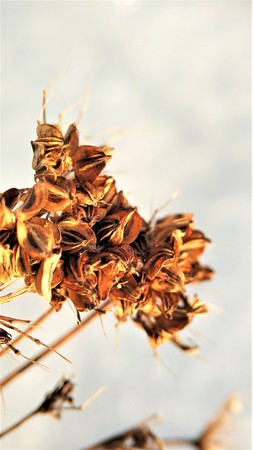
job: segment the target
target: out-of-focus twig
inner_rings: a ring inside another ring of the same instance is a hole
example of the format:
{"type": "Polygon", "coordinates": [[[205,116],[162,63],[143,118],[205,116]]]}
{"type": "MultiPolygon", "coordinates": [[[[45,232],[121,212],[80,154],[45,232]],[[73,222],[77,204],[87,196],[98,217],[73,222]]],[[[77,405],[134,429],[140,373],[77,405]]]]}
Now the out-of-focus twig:
{"type": "MultiPolygon", "coordinates": [[[[225,448],[224,443],[221,439],[221,434],[225,434],[224,424],[227,422],[229,414],[238,412],[240,404],[237,399],[230,397],[218,412],[216,416],[204,429],[200,436],[196,438],[186,438],[182,437],[174,438],[161,439],[156,436],[148,425],[145,423],[132,428],[124,432],[113,436],[96,444],[93,446],[85,448],[84,450],[103,450],[112,449],[116,450],[135,449],[164,450],[168,448],[182,447],[189,446],[194,449],[203,450],[221,450],[225,448]]],[[[228,443],[226,443],[226,448],[229,448],[228,443]]]]}
{"type": "Polygon", "coordinates": [[[31,418],[36,415],[40,413],[47,414],[47,413],[51,415],[55,418],[60,419],[61,415],[64,410],[83,410],[102,393],[105,389],[105,387],[99,389],[88,399],[81,405],[79,406],[74,405],[74,400],[72,394],[74,389],[74,385],[71,380],[67,378],[63,378],[52,391],[48,394],[46,396],[42,403],[34,410],[12,425],[0,433],[0,438],[5,436],[19,427],[26,422],[31,418]],[[65,406],[66,403],[69,406],[65,406]]]}

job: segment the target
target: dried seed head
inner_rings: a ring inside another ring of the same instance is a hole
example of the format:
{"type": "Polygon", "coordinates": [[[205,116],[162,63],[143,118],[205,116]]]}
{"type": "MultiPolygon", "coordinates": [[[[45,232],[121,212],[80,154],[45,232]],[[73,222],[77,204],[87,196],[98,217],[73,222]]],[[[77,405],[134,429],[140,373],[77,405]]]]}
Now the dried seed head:
{"type": "Polygon", "coordinates": [[[8,344],[12,339],[12,335],[2,328],[0,328],[0,345],[4,344],[8,344]]]}
{"type": "Polygon", "coordinates": [[[62,411],[66,405],[73,405],[74,401],[72,394],[74,389],[74,385],[69,379],[61,380],[54,390],[48,394],[43,402],[38,409],[37,412],[44,413],[48,413],[52,415],[59,420],[61,417],[62,411]]]}
{"type": "Polygon", "coordinates": [[[117,191],[114,178],[100,174],[112,156],[109,148],[84,145],[78,147],[78,133],[75,124],[71,124],[64,137],[59,126],[44,123],[37,126],[37,138],[32,144],[36,184],[31,189],[19,190],[14,188],[2,193],[0,207],[0,281],[5,284],[13,277],[25,277],[25,283],[31,291],[35,291],[60,310],[63,301],[70,298],[78,311],[85,311],[99,307],[99,303],[107,298],[112,300],[116,308],[116,315],[119,321],[124,320],[129,316],[146,332],[153,346],[169,340],[189,351],[188,346],[179,341],[177,333],[189,323],[195,315],[206,311],[204,305],[196,299],[189,300],[185,293],[187,283],[210,279],[213,273],[211,269],[201,264],[199,260],[209,241],[201,231],[195,229],[192,214],[174,214],[155,221],[146,222],[140,215],[136,207],[131,206],[122,191],[117,191]]]}

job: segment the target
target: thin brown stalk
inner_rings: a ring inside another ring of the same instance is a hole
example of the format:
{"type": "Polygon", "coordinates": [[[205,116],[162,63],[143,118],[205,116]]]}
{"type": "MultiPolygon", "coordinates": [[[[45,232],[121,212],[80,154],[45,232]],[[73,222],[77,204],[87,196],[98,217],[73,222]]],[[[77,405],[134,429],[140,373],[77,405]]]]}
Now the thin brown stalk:
{"type": "MultiPolygon", "coordinates": [[[[157,449],[159,449],[161,444],[161,442],[164,447],[164,448],[177,447],[190,446],[195,449],[201,449],[201,448],[198,444],[198,443],[193,440],[185,438],[176,438],[174,439],[165,439],[159,440],[159,441],[157,445],[157,449]]],[[[86,447],[84,450],[105,450],[110,448],[107,444],[111,445],[108,441],[104,441],[90,447],[86,447]]],[[[147,449],[152,447],[147,445],[147,449]]],[[[116,449],[120,447],[110,447],[116,449]]],[[[134,447],[132,448],[136,448],[138,447],[134,447]]],[[[115,444],[116,446],[116,441],[115,444]]]]}
{"type": "Polygon", "coordinates": [[[100,311],[96,310],[90,313],[88,317],[82,322],[68,331],[58,339],[49,346],[51,347],[46,349],[42,351],[36,356],[19,368],[4,378],[0,384],[0,389],[4,387],[16,378],[27,369],[34,363],[36,363],[47,355],[51,350],[51,349],[55,349],[59,347],[75,336],[77,334],[96,318],[101,314],[101,310],[106,310],[112,305],[112,300],[108,299],[110,300],[106,300],[100,309],[100,311]]]}
{"type": "Polygon", "coordinates": [[[191,447],[196,449],[200,449],[198,443],[191,439],[183,438],[176,438],[174,439],[164,439],[163,441],[167,448],[171,447],[175,447],[191,446],[191,447]]]}
{"type": "Polygon", "coordinates": [[[35,410],[29,413],[24,417],[6,429],[2,432],[0,434],[0,438],[1,438],[13,431],[19,427],[27,421],[32,417],[38,413],[38,410],[35,410]]]}
{"type": "MultiPolygon", "coordinates": [[[[55,309],[55,307],[52,307],[49,309],[43,314],[35,321],[25,330],[25,334],[27,334],[34,328],[38,326],[50,316],[55,309]]],[[[19,342],[26,336],[22,334],[20,334],[17,338],[12,341],[12,345],[15,346],[19,342]]],[[[2,357],[7,351],[8,353],[9,348],[10,347],[6,346],[0,351],[0,357],[2,357]]]]}

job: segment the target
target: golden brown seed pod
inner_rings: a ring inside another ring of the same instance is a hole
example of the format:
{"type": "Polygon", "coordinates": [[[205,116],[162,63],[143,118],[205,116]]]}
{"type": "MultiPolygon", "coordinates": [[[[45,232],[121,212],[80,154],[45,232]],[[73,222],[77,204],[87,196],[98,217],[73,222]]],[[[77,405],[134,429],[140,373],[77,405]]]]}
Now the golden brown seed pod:
{"type": "Polygon", "coordinates": [[[16,188],[11,188],[7,190],[0,195],[0,200],[4,199],[5,203],[5,204],[9,209],[13,210],[18,203],[20,199],[22,192],[23,191],[16,188]]]}
{"type": "Polygon", "coordinates": [[[97,295],[96,293],[91,295],[91,293],[81,295],[83,294],[77,292],[70,289],[68,289],[68,296],[78,311],[82,312],[83,311],[89,311],[93,309],[98,306],[99,302],[98,301],[97,295]]]}
{"type": "Polygon", "coordinates": [[[118,244],[122,243],[129,244],[133,242],[137,237],[142,227],[142,219],[138,213],[136,208],[132,208],[125,210],[120,210],[107,217],[111,219],[115,219],[119,221],[118,227],[113,234],[110,239],[114,244],[118,244]]]}
{"type": "Polygon", "coordinates": [[[105,207],[109,207],[111,203],[117,192],[116,187],[115,179],[113,177],[109,176],[98,176],[94,182],[95,185],[100,187],[103,188],[104,195],[103,196],[103,203],[105,207]]]}
{"type": "Polygon", "coordinates": [[[53,275],[60,258],[61,254],[53,253],[41,262],[39,268],[36,273],[34,279],[35,286],[37,291],[46,301],[51,302],[52,293],[51,295],[52,285],[53,275]]]}
{"type": "Polygon", "coordinates": [[[22,199],[24,203],[20,207],[17,211],[16,214],[17,219],[25,221],[30,219],[35,216],[39,214],[39,213],[45,206],[47,202],[48,195],[48,191],[45,185],[41,183],[37,183],[30,189],[28,191],[22,199]]]}
{"type": "Polygon", "coordinates": [[[162,247],[157,247],[154,251],[154,252],[148,259],[144,267],[147,277],[151,280],[155,278],[164,266],[165,267],[170,267],[176,262],[177,256],[173,250],[169,249],[167,249],[161,246],[162,247]]]}
{"type": "Polygon", "coordinates": [[[73,253],[77,253],[83,251],[87,248],[92,249],[96,246],[96,236],[94,232],[91,228],[86,222],[77,220],[74,216],[67,216],[59,220],[57,224],[62,236],[61,247],[63,252],[73,253]]]}
{"type": "Polygon", "coordinates": [[[98,296],[100,300],[105,300],[108,296],[112,286],[115,281],[115,278],[118,272],[117,264],[113,261],[109,261],[101,267],[100,268],[98,272],[98,278],[97,282],[98,286],[98,296]]]}
{"type": "Polygon", "coordinates": [[[33,150],[32,168],[37,172],[46,170],[45,150],[45,146],[39,142],[33,141],[31,143],[33,150]]]}
{"type": "Polygon", "coordinates": [[[104,168],[111,157],[98,147],[92,146],[80,146],[77,150],[72,156],[73,166],[75,174],[78,179],[91,182],[95,180],[100,173],[104,168]]]}
{"type": "Polygon", "coordinates": [[[58,177],[54,184],[47,181],[42,181],[37,184],[40,185],[47,189],[48,195],[47,201],[44,207],[47,211],[51,212],[55,212],[62,211],[70,205],[71,201],[71,197],[75,189],[74,184],[62,177],[58,177]]]}
{"type": "Polygon", "coordinates": [[[75,123],[72,123],[68,128],[64,136],[64,151],[67,152],[72,158],[72,156],[76,151],[78,147],[79,143],[79,137],[77,128],[75,123]]]}
{"type": "Polygon", "coordinates": [[[60,143],[63,142],[63,136],[61,131],[60,126],[48,124],[46,123],[40,124],[42,123],[38,123],[36,130],[38,141],[43,142],[49,143],[50,147],[60,143]]]}
{"type": "Polygon", "coordinates": [[[45,219],[41,219],[37,218],[36,222],[32,220],[28,221],[17,220],[17,237],[19,244],[30,257],[38,260],[42,260],[50,256],[53,250],[56,246],[54,236],[54,225],[50,222],[45,219]]]}
{"type": "Polygon", "coordinates": [[[75,196],[75,202],[80,205],[84,206],[91,205],[97,205],[99,201],[103,198],[104,194],[104,190],[103,187],[97,186],[90,182],[86,181],[86,182],[82,184],[78,184],[75,196]]]}
{"type": "MultiPolygon", "coordinates": [[[[158,220],[155,225],[155,233],[156,235],[159,231],[163,231],[170,232],[174,230],[180,230],[183,232],[190,226],[193,224],[193,214],[189,213],[185,213],[183,214],[179,214],[169,215],[165,217],[158,220]]],[[[163,240],[163,238],[162,234],[158,237],[163,240]]]]}
{"type": "Polygon", "coordinates": [[[14,230],[15,228],[16,219],[15,215],[11,210],[11,209],[6,206],[4,197],[2,198],[0,202],[0,230],[14,230]]]}
{"type": "Polygon", "coordinates": [[[145,330],[149,338],[151,344],[153,348],[169,340],[171,340],[183,350],[188,351],[196,350],[197,346],[188,346],[181,343],[178,339],[176,333],[186,327],[192,320],[196,314],[205,314],[207,310],[204,304],[196,296],[191,300],[179,292],[177,302],[175,302],[175,307],[171,313],[152,314],[152,312],[149,313],[139,310],[135,316],[134,321],[145,330]]]}
{"type": "Polygon", "coordinates": [[[53,275],[51,283],[52,289],[57,288],[55,287],[59,286],[63,279],[64,275],[64,261],[60,259],[58,262],[56,267],[53,273],[53,275]]]}
{"type": "Polygon", "coordinates": [[[16,244],[13,249],[12,256],[11,254],[12,275],[16,277],[20,277],[21,278],[26,276],[27,275],[31,275],[31,265],[28,254],[19,246],[21,245],[16,244]]]}
{"type": "Polygon", "coordinates": [[[183,238],[182,246],[181,247],[181,251],[182,257],[188,258],[191,260],[197,260],[202,254],[205,249],[206,245],[211,242],[210,241],[201,231],[197,230],[192,230],[188,235],[183,238]]]}
{"type": "Polygon", "coordinates": [[[4,245],[0,244],[0,283],[5,283],[11,279],[12,275],[12,267],[11,260],[13,253],[14,252],[10,249],[9,245],[4,245]]]}

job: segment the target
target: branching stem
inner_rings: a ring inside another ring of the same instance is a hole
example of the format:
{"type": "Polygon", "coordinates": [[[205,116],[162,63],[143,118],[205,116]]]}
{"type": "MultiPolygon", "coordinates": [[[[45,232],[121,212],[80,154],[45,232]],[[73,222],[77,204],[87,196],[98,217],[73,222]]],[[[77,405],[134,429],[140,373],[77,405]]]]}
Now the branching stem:
{"type": "MultiPolygon", "coordinates": [[[[25,333],[28,334],[34,328],[38,326],[50,316],[55,309],[56,308],[52,307],[49,309],[34,322],[25,330],[25,333]]],[[[17,338],[12,341],[12,345],[15,346],[19,342],[26,336],[22,334],[20,334],[17,338]]],[[[7,346],[1,349],[0,356],[1,358],[9,349],[9,347],[7,346]]]]}
{"type": "Polygon", "coordinates": [[[89,316],[79,324],[71,329],[50,345],[50,348],[47,348],[39,353],[39,354],[13,372],[3,379],[0,385],[0,389],[4,387],[16,378],[23,372],[31,366],[32,364],[37,362],[46,356],[52,350],[50,349],[55,349],[59,347],[75,336],[77,334],[96,318],[101,314],[101,310],[106,311],[112,304],[112,300],[108,299],[103,304],[99,311],[95,310],[89,314],[89,316]]]}

